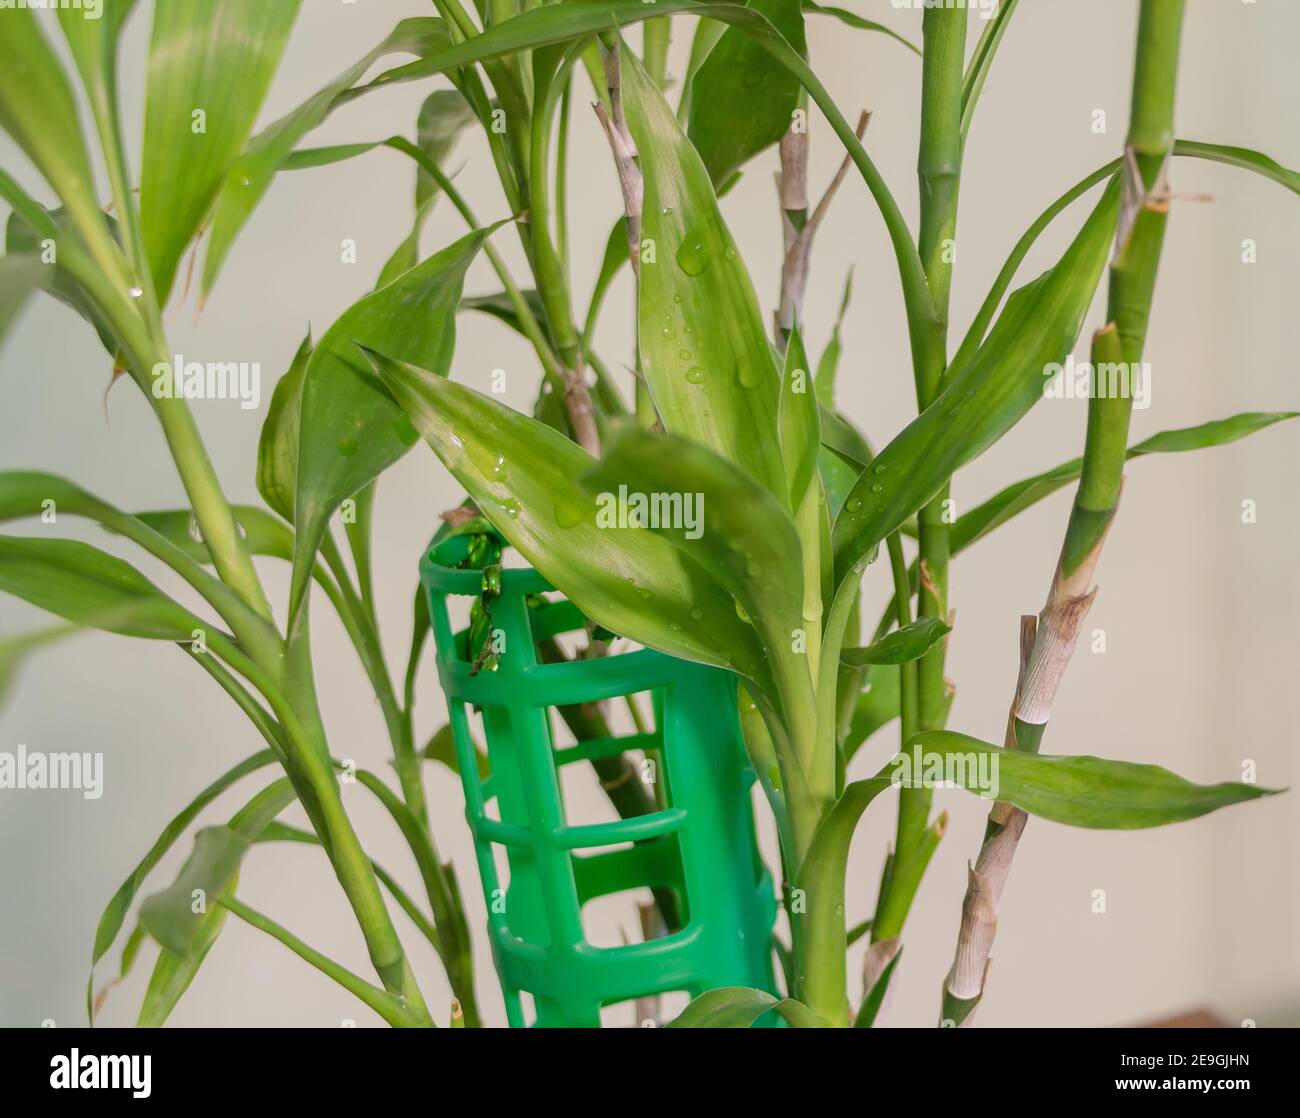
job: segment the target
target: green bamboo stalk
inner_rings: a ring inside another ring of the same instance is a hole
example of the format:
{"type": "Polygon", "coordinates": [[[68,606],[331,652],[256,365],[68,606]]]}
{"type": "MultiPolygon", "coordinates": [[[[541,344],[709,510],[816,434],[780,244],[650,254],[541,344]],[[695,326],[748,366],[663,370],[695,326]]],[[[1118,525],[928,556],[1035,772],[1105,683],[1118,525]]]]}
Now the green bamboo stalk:
{"type": "MultiPolygon", "coordinates": [[[[962,134],[966,11],[936,8],[925,11],[920,148],[918,158],[920,213],[918,249],[934,309],[934,320],[927,326],[931,340],[914,369],[918,410],[925,410],[937,395],[946,366],[948,318],[963,138],[962,134]]],[[[943,518],[949,491],[946,484],[918,516],[920,577],[916,616],[946,618],[949,554],[948,527],[943,518]]],[[[920,880],[909,861],[924,858],[932,794],[931,788],[901,789],[891,891],[895,882],[920,880]]],[[[947,707],[944,676],[944,643],[939,643],[917,665],[917,730],[943,728],[947,707]]],[[[895,936],[907,909],[883,895],[880,908],[897,912],[898,929],[885,924],[873,925],[873,939],[895,936]]]]}
{"type": "MultiPolygon", "coordinates": [[[[1144,0],[1140,9],[1130,124],[1125,153],[1123,202],[1109,280],[1107,325],[1094,335],[1091,355],[1094,373],[1081,475],[1046,605],[1037,619],[1022,619],[1021,671],[1008,723],[1006,747],[1029,751],[1039,750],[1055,694],[1071,658],[1080,626],[1093,599],[1092,576],[1119,502],[1132,406],[1132,380],[1142,356],[1170,198],[1164,172],[1174,148],[1173,117],[1180,38],[1186,0],[1144,0]],[[1123,367],[1129,376],[1119,395],[1110,394],[1103,370],[1123,367]]],[[[991,809],[982,850],[970,877],[954,961],[943,989],[941,1019],[956,1026],[967,1025],[982,996],[1002,892],[1028,816],[1021,810],[999,802],[991,809]]]]}

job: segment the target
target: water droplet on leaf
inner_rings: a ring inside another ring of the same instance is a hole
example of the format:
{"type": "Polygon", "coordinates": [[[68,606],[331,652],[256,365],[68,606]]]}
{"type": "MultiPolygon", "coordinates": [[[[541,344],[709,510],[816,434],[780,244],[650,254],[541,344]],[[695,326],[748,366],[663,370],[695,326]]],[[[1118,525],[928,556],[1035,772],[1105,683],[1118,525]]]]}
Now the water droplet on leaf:
{"type": "Polygon", "coordinates": [[[709,265],[711,258],[711,251],[706,237],[701,231],[693,231],[688,233],[678,248],[676,254],[676,262],[683,272],[692,277],[700,275],[709,265]]]}

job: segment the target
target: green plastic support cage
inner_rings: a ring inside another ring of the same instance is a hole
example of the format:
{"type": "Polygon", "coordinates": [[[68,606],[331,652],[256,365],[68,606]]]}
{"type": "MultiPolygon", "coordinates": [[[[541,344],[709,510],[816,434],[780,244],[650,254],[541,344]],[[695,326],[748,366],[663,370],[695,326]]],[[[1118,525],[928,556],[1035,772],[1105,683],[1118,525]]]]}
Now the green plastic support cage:
{"type": "Polygon", "coordinates": [[[771,935],[776,910],[773,884],[757,853],[750,790],[754,778],[743,750],[734,678],[725,672],[644,649],[589,659],[546,663],[538,644],[586,627],[586,618],[534,569],[493,569],[491,606],[492,670],[485,670],[471,647],[471,627],[454,630],[448,598],[482,598],[485,571],[464,565],[472,537],[458,536],[430,546],[419,567],[436,646],[437,671],[444,690],[487,909],[490,940],[511,1027],[599,1027],[603,1006],[681,991],[692,997],[717,986],[748,986],[773,991],[771,935]],[[568,765],[620,756],[639,758],[638,773],[653,773],[654,801],[650,813],[610,822],[572,824],[567,818],[561,771],[568,765]],[[596,898],[647,887],[671,901],[677,927],[662,937],[625,945],[595,946],[584,929],[584,906],[596,898]],[[645,731],[556,746],[555,709],[649,692],[654,722],[643,721],[645,731]],[[491,774],[482,779],[469,719],[479,709],[491,774]],[[526,1012],[525,995],[531,997],[534,1019],[526,1012]],[[498,866],[509,870],[504,887],[498,866]]]}

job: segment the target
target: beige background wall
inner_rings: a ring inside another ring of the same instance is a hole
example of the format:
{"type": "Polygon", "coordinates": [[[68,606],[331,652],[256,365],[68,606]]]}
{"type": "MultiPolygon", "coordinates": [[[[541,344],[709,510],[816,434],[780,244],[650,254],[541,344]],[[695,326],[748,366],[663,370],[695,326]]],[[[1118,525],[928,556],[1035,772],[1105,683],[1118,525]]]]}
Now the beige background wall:
{"type": "MultiPolygon", "coordinates": [[[[1106,630],[1106,654],[1081,649],[1058,702],[1046,748],[1158,762],[1200,781],[1236,779],[1246,758],[1268,786],[1297,785],[1297,548],[1299,428],[1281,427],[1224,450],[1134,463],[1089,625],[1106,630]],[[1258,523],[1241,524],[1242,499],[1257,502],[1258,523]]],[[[1164,830],[1124,836],[1032,823],[1007,894],[983,1024],[1129,1024],[1204,1004],[1233,1020],[1300,1023],[1300,814],[1295,793],[1164,830]],[[1091,913],[1096,889],[1105,890],[1107,913],[1091,913]]],[[[0,792],[0,1024],[79,1023],[93,928],[104,903],[172,814],[203,784],[260,745],[226,699],[170,647],[90,634],[32,663],[0,724],[0,749],[103,751],[108,765],[104,798],[88,803],[75,793],[0,792]]],[[[1215,198],[1175,204],[1150,339],[1154,405],[1134,417],[1135,436],[1244,411],[1296,407],[1294,345],[1300,200],[1257,178],[1206,163],[1177,162],[1174,188],[1215,198]],[[1242,238],[1258,241],[1258,264],[1240,263],[1242,238]]],[[[1008,33],[971,134],[962,194],[954,322],[968,321],[1010,246],[1035,214],[1064,188],[1119,152],[1126,123],[1136,3],[1025,0],[1008,33]],[[1095,108],[1109,115],[1104,136],[1089,130],[1095,108]]],[[[173,348],[203,359],[260,361],[266,398],[310,321],[316,335],[367,288],[409,224],[412,168],[387,150],[336,168],[282,175],[255,215],[201,318],[192,299],[171,314],[173,348]],[[341,239],[357,240],[359,263],[340,264],[341,239]]],[[[91,333],[66,310],[45,300],[30,308],[3,351],[0,466],[55,470],[128,508],[175,507],[182,495],[145,404],[127,383],[101,403],[109,368],[91,333]]],[[[1285,0],[1191,0],[1178,102],[1179,135],[1261,148],[1300,166],[1294,59],[1300,7],[1285,0]]],[[[864,186],[851,174],[818,241],[806,314],[812,348],[823,345],[847,268],[856,268],[841,378],[846,409],[881,443],[911,415],[913,401],[894,265],[864,186]]],[[[959,685],[952,725],[987,739],[1000,737],[1012,680],[1017,615],[1040,608],[1070,498],[1062,492],[973,550],[956,566],[950,672],[959,685]]],[[[374,1019],[348,996],[257,932],[231,923],[173,1019],[177,1025],[325,1025],[374,1019]]],[[[819,18],[811,21],[811,57],[846,114],[872,109],[868,147],[912,219],[919,62],[896,45],[819,18]]],[[[979,843],[984,807],[953,792],[938,794],[953,820],[912,915],[890,1023],[930,1025],[950,958],[965,870],[979,843]]],[[[394,666],[403,658],[418,550],[458,491],[423,446],[385,476],[377,509],[378,594],[394,666]]],[[[324,951],[365,971],[359,935],[321,856],[310,849],[265,847],[248,859],[240,892],[324,951]]],[[[308,0],[264,118],[269,121],[300,101],[405,16],[430,12],[420,0],[308,0]]],[[[319,682],[335,752],[382,770],[386,749],[380,716],[342,633],[322,606],[316,610],[319,682]]],[[[1082,443],[1083,404],[1049,403],[957,479],[953,494],[964,509],[1007,482],[1071,457],[1082,443]]],[[[602,137],[579,97],[573,126],[576,288],[584,300],[619,199],[602,137]]],[[[769,155],[755,161],[724,207],[766,307],[775,301],[779,237],[769,155]]],[[[462,316],[454,376],[484,388],[493,367],[508,371],[512,403],[525,407],[537,375],[527,348],[492,320],[462,316]]],[[[254,500],[253,463],[262,414],[217,401],[195,410],[231,497],[254,500]]],[[[354,102],[312,138],[323,144],[409,133],[427,85],[413,85],[354,102]]],[[[477,930],[482,910],[454,778],[429,772],[439,844],[461,869],[477,930]]],[[[893,811],[872,813],[854,848],[848,917],[869,913],[893,811]]],[[[475,136],[449,162],[483,219],[506,216],[482,141],[475,136]]],[[[346,793],[374,857],[414,880],[400,840],[359,790],[346,793]]],[[[138,137],[148,4],[129,31],[123,68],[130,136],[138,137]]],[[[626,276],[613,295],[599,347],[616,366],[629,349],[626,276]]],[[[104,1022],[129,1023],[144,988],[147,964],[109,997],[104,1022]]],[[[436,964],[403,923],[426,992],[436,1006],[448,997],[436,964]]],[[[814,122],[812,183],[825,183],[839,156],[828,129],[814,122]]],[[[1081,219],[1077,208],[1048,232],[1024,276],[1049,263],[1081,219]]],[[[853,7],[920,38],[920,14],[860,0],[853,7]]],[[[423,242],[429,252],[463,231],[448,205],[440,204],[423,242]]],[[[441,721],[441,697],[426,670],[417,724],[426,731],[441,721]]],[[[0,631],[41,624],[37,611],[0,599],[0,631]]],[[[485,949],[479,952],[481,998],[492,1021],[503,1018],[485,949]]],[[[285,568],[262,565],[274,600],[284,603],[285,568]]],[[[71,522],[59,531],[117,549],[93,528],[71,522]]],[[[480,261],[467,290],[494,291],[494,278],[480,261]]],[[[884,601],[887,575],[879,568],[868,576],[869,599],[884,601]]],[[[882,736],[859,764],[870,769],[894,746],[882,736]]],[[[0,162],[33,180],[5,140],[0,162]]],[[[183,856],[178,849],[154,879],[165,883],[183,856]]]]}

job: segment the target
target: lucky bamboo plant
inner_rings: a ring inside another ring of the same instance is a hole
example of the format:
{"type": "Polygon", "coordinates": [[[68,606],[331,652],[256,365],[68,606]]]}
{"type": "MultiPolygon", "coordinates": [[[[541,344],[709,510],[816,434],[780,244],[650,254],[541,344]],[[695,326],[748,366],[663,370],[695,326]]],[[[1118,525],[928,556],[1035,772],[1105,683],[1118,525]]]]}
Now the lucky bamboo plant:
{"type": "MultiPolygon", "coordinates": [[[[161,1025],[186,989],[230,913],[275,937],[396,1026],[435,1024],[389,914],[389,894],[441,959],[456,998],[451,1024],[479,1025],[467,923],[455,871],[438,856],[433,831],[463,824],[429,815],[421,766],[446,750],[416,742],[411,708],[428,622],[418,594],[404,679],[386,667],[372,589],[370,516],[376,479],[423,436],[468,494],[442,530],[508,544],[584,613],[594,656],[614,636],[735,673],[745,745],[776,824],[789,942],[778,942],[783,988],[706,991],[674,1023],[745,1027],[773,1009],[792,1027],[872,1026],[897,963],[908,911],[946,827],[930,804],[935,780],[955,781],[993,800],[984,844],[972,863],[950,974],[934,977],[939,1023],[963,1025],[982,997],[1001,893],[1028,815],[1093,828],[1140,828],[1184,820],[1264,793],[1251,783],[1199,785],[1137,761],[1039,754],[1053,700],[1074,648],[1129,457],[1225,444],[1289,416],[1247,413],[1128,445],[1132,393],[1102,388],[1141,364],[1177,156],[1228,162],[1300,193],[1300,175],[1251,150],[1177,139],[1172,120],[1185,0],[1140,0],[1128,138],[1113,160],[1064,192],[1019,239],[972,322],[949,330],[962,159],[973,114],[1018,2],[924,5],[920,44],[848,11],[798,0],[704,3],[693,0],[433,1],[437,14],[402,22],[299,107],[254,134],[260,109],[296,20],[300,0],[155,0],[142,138],[123,135],[116,57],[134,0],[81,0],[0,10],[0,123],[45,181],[34,194],[0,171],[0,192],[11,208],[0,275],[0,325],[38,288],[75,307],[153,407],[190,505],[133,515],[59,477],[30,471],[0,474],[0,510],[6,520],[57,512],[93,519],[187,582],[201,604],[182,606],[120,557],[43,531],[0,539],[0,588],[80,626],[173,642],[240,706],[267,747],[215,780],[178,814],[110,901],[94,938],[95,963],[118,941],[150,872],[215,797],[261,768],[280,773],[221,826],[203,828],[177,881],[143,900],[122,953],[124,971],[148,938],[162,947],[138,1020],[161,1025]],[[190,267],[202,298],[277,172],[351,159],[383,144],[411,157],[417,173],[414,226],[376,281],[317,341],[306,338],[268,403],[255,472],[265,508],[231,504],[200,440],[166,336],[164,309],[188,296],[190,267]],[[918,416],[874,450],[835,399],[839,328],[811,362],[802,312],[815,235],[840,180],[861,175],[890,242],[904,301],[918,416]],[[1069,484],[1076,494],[1042,613],[1024,618],[1006,738],[999,746],[947,729],[950,561],[1019,512],[1069,484]],[[314,692],[309,620],[313,584],[339,615],[381,704],[397,779],[354,773],[397,822],[421,872],[419,899],[367,856],[340,797],[340,774],[314,692]],[[914,233],[871,157],[866,115],[853,127],[806,61],[804,21],[816,18],[891,37],[920,56],[919,223],[914,233]],[[953,475],[1025,417],[1076,342],[1100,284],[1106,309],[1091,338],[1095,379],[1080,458],[1013,484],[956,518],[948,494],[953,475]],[[375,976],[355,975],[237,897],[238,867],[256,842],[318,843],[357,917],[375,976]],[[540,387],[532,416],[455,383],[454,317],[464,308],[489,312],[525,337],[536,353],[540,387]],[[775,146],[784,257],[771,331],[723,215],[726,191],[752,158],[775,146]],[[338,105],[398,82],[436,80],[413,134],[317,149],[304,140],[338,105]],[[625,213],[613,230],[581,227],[566,206],[569,132],[603,128],[625,213]],[[845,926],[848,851],[861,816],[877,799],[898,821],[869,925],[845,926]],[[460,131],[480,127],[506,202],[484,225],[442,167],[460,131]],[[626,379],[595,342],[606,291],[625,263],[635,275],[637,341],[626,379]],[[1097,196],[1057,264],[1012,290],[1034,240],[1079,197],[1097,196]],[[806,168],[809,125],[828,128],[845,151],[841,172],[814,205],[806,168]],[[570,277],[568,243],[577,234],[607,239],[598,283],[582,311],[570,277]],[[465,237],[421,260],[420,228],[441,195],[466,222],[465,237]],[[872,775],[849,775],[867,736],[898,721],[900,753],[872,775]],[[290,561],[291,593],[277,620],[252,557],[290,561]],[[880,554],[894,594],[876,623],[859,595],[862,573],[880,554]],[[465,269],[482,252],[500,278],[500,292],[464,297],[465,269]],[[514,278],[493,242],[517,237],[531,275],[514,278]],[[869,936],[865,980],[849,982],[846,950],[869,936]],[[691,37],[685,71],[668,74],[672,32],[691,37]],[[297,800],[311,830],[276,819],[297,800]],[[703,513],[695,526],[672,514],[689,500],[703,513]],[[610,514],[612,494],[643,502],[610,514]],[[201,236],[201,261],[182,263],[201,236]]],[[[650,809],[612,773],[601,773],[622,815],[650,809]]],[[[6,638],[5,665],[69,627],[6,638]]],[[[606,734],[600,708],[566,714],[578,737],[606,734]]]]}

